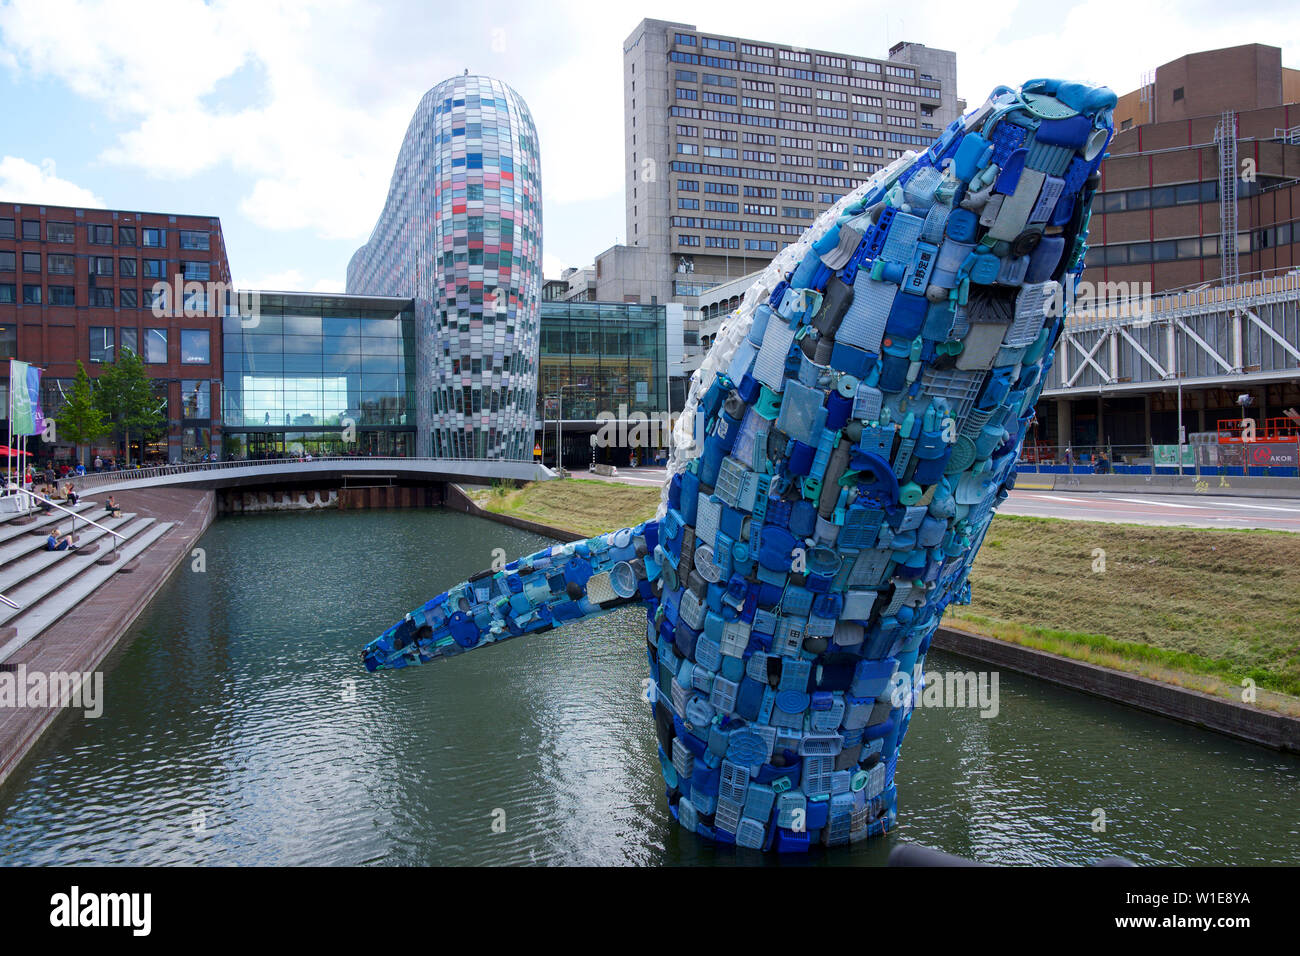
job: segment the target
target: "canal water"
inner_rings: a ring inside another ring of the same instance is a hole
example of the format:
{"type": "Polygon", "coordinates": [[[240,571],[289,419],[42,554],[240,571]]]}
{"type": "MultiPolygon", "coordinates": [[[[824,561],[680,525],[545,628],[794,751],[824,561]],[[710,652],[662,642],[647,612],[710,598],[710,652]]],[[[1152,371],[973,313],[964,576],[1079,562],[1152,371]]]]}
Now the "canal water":
{"type": "MultiPolygon", "coordinates": [[[[479,519],[433,510],[224,517],[201,538],[203,571],[187,564],[168,582],[105,666],[105,710],[99,720],[66,713],[0,793],[0,862],[7,864],[746,864],[772,862],[751,851],[712,847],[670,823],[656,761],[653,724],[641,695],[646,670],[641,613],[629,609],[422,668],[368,676],[359,665],[359,647],[413,606],[491,563],[494,547],[515,556],[545,545],[542,538],[479,519]]],[[[1300,864],[1300,761],[1008,673],[1000,674],[998,716],[984,719],[975,708],[924,708],[914,715],[899,764],[899,828],[885,838],[780,864],[881,865],[899,838],[1002,864],[1081,864],[1115,853],[1145,864],[1300,864]]],[[[936,653],[928,661],[932,671],[987,670],[978,663],[936,653]]]]}

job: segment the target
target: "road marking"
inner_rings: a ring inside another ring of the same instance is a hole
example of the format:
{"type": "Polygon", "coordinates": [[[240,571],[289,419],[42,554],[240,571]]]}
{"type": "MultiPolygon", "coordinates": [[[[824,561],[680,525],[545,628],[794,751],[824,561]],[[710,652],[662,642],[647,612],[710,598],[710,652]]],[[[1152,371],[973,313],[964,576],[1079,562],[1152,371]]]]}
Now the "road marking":
{"type": "Polygon", "coordinates": [[[1258,505],[1230,502],[1219,502],[1218,505],[1224,507],[1230,507],[1256,509],[1290,513],[1300,513],[1300,509],[1258,505]]]}
{"type": "Polygon", "coordinates": [[[1171,502],[1159,501],[1151,501],[1140,499],[1116,497],[1111,500],[1128,502],[1151,506],[1157,505],[1167,507],[1196,510],[1204,510],[1205,506],[1180,504],[1171,502]]]}

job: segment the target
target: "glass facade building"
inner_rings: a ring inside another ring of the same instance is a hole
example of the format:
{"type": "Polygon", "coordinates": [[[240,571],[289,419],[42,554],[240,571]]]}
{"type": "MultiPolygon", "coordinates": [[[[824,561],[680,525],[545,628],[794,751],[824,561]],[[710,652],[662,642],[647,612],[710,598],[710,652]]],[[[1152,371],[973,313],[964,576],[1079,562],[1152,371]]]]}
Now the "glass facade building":
{"type": "MultiPolygon", "coordinates": [[[[284,454],[340,455],[354,452],[371,455],[411,456],[415,454],[415,311],[410,298],[260,292],[256,317],[226,316],[222,336],[224,359],[222,457],[228,460],[284,454]]],[[[182,401],[200,411],[211,401],[203,387],[190,391],[183,382],[182,401]]]]}
{"type": "Polygon", "coordinates": [[[504,83],[487,77],[465,75],[444,81],[423,96],[401,146],[385,206],[370,239],[350,260],[347,278],[348,293],[411,296],[415,312],[415,421],[418,454],[438,457],[531,459],[537,391],[538,313],[542,283],[541,262],[542,216],[538,140],[531,114],[521,97],[504,83]]]}
{"type": "Polygon", "coordinates": [[[560,386],[565,386],[562,411],[564,421],[595,421],[602,412],[621,418],[633,412],[651,413],[666,411],[667,361],[665,306],[622,303],[560,302],[548,301],[541,304],[541,337],[538,380],[538,419],[554,421],[560,410],[557,402],[560,386]]]}

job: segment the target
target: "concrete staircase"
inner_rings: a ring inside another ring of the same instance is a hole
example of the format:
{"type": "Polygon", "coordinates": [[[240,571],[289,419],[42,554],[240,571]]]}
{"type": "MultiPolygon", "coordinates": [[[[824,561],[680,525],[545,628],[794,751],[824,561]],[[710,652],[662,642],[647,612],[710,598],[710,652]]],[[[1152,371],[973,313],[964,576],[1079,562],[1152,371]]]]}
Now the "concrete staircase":
{"type": "Polygon", "coordinates": [[[116,519],[107,516],[101,504],[83,499],[70,509],[78,517],[56,510],[47,515],[37,510],[22,514],[7,514],[0,518],[0,593],[20,607],[14,608],[0,602],[0,665],[118,574],[134,570],[135,559],[174,525],[129,512],[116,519]],[[46,539],[51,530],[73,530],[79,550],[46,551],[46,539]],[[102,527],[86,524],[86,519],[95,521],[102,527]]]}

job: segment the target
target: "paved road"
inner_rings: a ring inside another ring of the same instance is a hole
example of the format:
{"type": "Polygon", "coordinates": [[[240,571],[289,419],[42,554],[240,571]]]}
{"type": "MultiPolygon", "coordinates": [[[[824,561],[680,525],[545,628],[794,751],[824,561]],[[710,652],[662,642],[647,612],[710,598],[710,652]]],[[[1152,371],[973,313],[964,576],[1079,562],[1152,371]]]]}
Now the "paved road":
{"type": "MultiPolygon", "coordinates": [[[[1300,532],[1300,500],[1228,497],[1204,494],[1139,494],[1045,491],[1016,489],[1000,509],[1000,513],[1069,519],[1163,525],[1178,525],[1211,528],[1259,528],[1300,532]]],[[[666,473],[662,468],[620,468],[617,477],[605,479],[587,472],[574,472],[575,476],[649,486],[661,486],[666,473]]]]}

